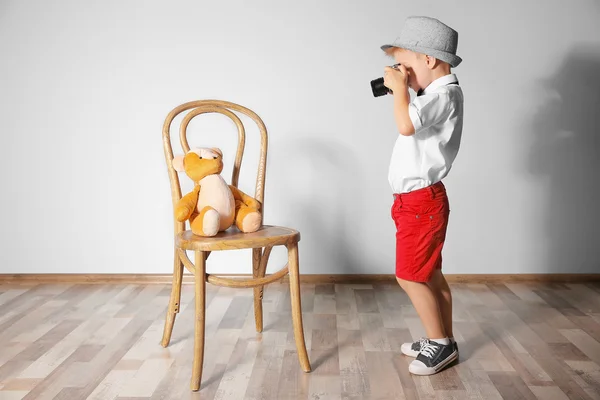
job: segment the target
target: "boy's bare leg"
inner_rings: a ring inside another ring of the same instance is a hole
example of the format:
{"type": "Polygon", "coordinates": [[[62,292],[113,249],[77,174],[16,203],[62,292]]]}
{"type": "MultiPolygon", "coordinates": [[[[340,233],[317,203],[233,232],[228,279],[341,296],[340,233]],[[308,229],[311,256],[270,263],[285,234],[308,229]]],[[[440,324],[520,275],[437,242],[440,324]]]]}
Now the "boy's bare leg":
{"type": "Polygon", "coordinates": [[[442,320],[442,317],[436,296],[430,287],[425,283],[409,281],[397,278],[399,284],[408,295],[420,318],[425,329],[427,337],[431,339],[442,339],[447,337],[442,320]]]}
{"type": "Polygon", "coordinates": [[[435,296],[441,313],[444,330],[447,336],[451,338],[453,337],[452,308],[452,295],[448,284],[441,270],[436,269],[433,274],[428,284],[435,296]]]}

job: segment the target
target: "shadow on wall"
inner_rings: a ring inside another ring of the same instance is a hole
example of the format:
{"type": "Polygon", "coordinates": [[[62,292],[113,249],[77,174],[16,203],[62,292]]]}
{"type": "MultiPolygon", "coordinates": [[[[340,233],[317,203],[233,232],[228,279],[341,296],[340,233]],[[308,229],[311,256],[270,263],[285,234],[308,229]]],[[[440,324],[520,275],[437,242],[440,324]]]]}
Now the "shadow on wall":
{"type": "Polygon", "coordinates": [[[311,250],[303,252],[303,262],[313,264],[312,273],[341,273],[345,274],[364,273],[364,255],[360,253],[361,227],[360,211],[366,206],[360,188],[363,184],[364,176],[357,161],[358,155],[343,143],[314,138],[300,139],[286,142],[286,165],[294,169],[286,172],[288,186],[285,196],[289,208],[295,214],[294,219],[301,222],[297,229],[301,232],[302,247],[311,250]]]}
{"type": "Polygon", "coordinates": [[[543,205],[548,211],[539,239],[548,241],[549,252],[546,271],[552,273],[587,273],[600,272],[600,81],[598,77],[600,69],[600,47],[578,47],[570,52],[555,75],[543,83],[539,90],[550,90],[552,94],[534,117],[532,131],[535,136],[530,156],[530,171],[535,175],[548,180],[549,191],[543,205]]]}

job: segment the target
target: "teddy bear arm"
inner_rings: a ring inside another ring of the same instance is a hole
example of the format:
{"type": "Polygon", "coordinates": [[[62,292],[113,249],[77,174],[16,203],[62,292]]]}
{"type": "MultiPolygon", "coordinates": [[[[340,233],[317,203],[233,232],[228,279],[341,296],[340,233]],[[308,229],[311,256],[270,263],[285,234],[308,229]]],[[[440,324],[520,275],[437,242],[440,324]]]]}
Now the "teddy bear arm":
{"type": "Polygon", "coordinates": [[[180,222],[188,220],[191,216],[193,212],[196,207],[199,195],[200,187],[201,186],[197,185],[192,192],[187,194],[179,200],[177,204],[175,209],[175,213],[176,219],[180,222]]]}
{"type": "Polygon", "coordinates": [[[250,196],[246,194],[234,186],[233,185],[229,185],[232,192],[235,200],[239,200],[240,201],[247,206],[254,209],[260,209],[260,204],[257,200],[250,196]]]}

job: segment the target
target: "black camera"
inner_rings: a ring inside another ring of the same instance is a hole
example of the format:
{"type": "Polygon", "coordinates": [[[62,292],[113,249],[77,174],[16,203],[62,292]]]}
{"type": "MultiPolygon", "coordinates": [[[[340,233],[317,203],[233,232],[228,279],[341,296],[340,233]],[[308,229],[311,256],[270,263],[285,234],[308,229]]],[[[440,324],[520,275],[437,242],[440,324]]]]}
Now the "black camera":
{"type": "MultiPolygon", "coordinates": [[[[382,77],[371,81],[371,87],[373,94],[374,97],[378,97],[393,93],[391,89],[387,88],[384,84],[384,78],[382,77]]],[[[391,68],[393,68],[397,70],[399,70],[399,68],[400,64],[396,64],[391,66],[391,68]]]]}

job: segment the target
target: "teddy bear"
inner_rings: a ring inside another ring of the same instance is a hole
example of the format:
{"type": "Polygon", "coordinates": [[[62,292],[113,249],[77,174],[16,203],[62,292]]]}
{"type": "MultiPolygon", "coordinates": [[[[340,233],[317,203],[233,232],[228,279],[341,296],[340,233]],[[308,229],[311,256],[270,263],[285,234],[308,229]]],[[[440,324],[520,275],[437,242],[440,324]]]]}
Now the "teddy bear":
{"type": "Polygon", "coordinates": [[[223,169],[223,152],[217,148],[193,148],[184,155],[176,156],[171,163],[177,172],[184,172],[195,184],[194,189],[179,200],[175,208],[175,219],[181,223],[189,219],[192,232],[196,235],[207,237],[215,236],[219,232],[229,229],[234,223],[240,231],[247,233],[258,231],[262,223],[262,216],[260,210],[260,202],[244,193],[234,186],[228,185],[220,174],[223,169]]]}

